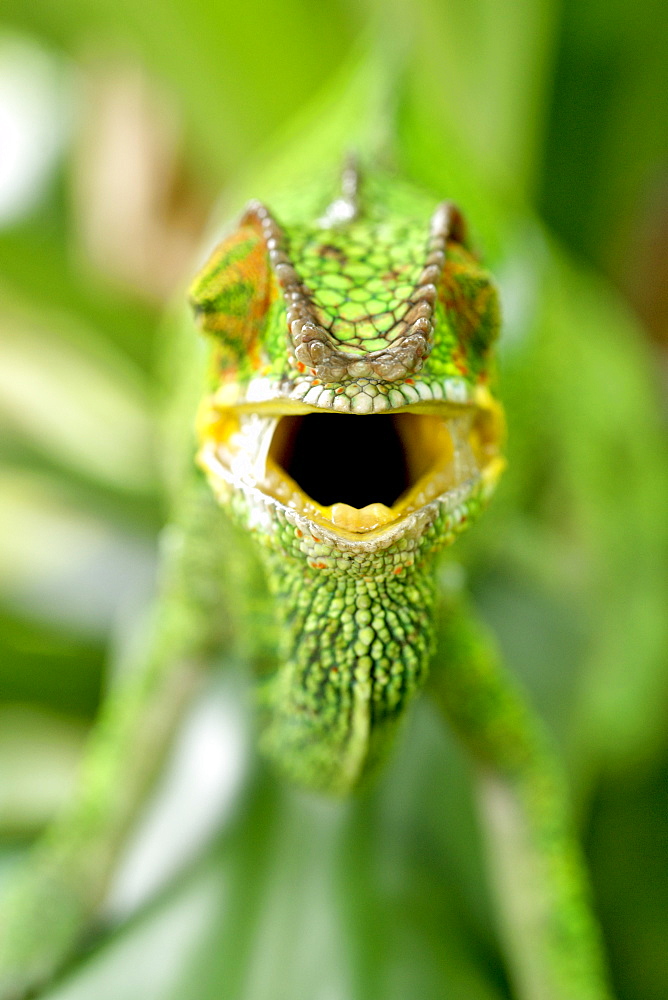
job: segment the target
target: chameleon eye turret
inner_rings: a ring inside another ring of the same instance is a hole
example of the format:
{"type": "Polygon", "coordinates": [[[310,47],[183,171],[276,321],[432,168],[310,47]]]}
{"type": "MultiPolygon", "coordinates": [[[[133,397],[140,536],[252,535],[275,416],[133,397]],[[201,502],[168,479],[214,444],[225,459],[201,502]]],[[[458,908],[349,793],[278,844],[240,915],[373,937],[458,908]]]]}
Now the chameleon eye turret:
{"type": "Polygon", "coordinates": [[[191,286],[189,299],[200,328],[212,337],[215,343],[214,358],[218,372],[235,371],[245,364],[257,364],[257,354],[266,323],[271,285],[269,267],[265,244],[260,228],[251,220],[244,220],[238,229],[218,245],[200,276],[191,286]]]}

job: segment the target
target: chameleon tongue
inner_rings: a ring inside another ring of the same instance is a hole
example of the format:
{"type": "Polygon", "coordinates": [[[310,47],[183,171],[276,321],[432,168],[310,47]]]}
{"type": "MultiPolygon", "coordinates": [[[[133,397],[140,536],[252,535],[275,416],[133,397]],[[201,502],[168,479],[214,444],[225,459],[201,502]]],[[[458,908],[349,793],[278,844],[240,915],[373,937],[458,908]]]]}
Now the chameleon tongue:
{"type": "Polygon", "coordinates": [[[336,526],[354,532],[362,532],[371,530],[395,520],[395,516],[390,508],[379,502],[370,504],[360,509],[351,506],[345,503],[339,502],[331,506],[331,521],[336,526]]]}

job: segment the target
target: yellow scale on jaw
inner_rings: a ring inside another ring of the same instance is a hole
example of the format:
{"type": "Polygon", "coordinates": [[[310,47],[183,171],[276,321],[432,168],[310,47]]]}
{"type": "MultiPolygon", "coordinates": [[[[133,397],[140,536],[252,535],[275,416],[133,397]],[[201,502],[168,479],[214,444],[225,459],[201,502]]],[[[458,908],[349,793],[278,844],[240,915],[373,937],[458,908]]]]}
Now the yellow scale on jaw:
{"type": "Polygon", "coordinates": [[[359,509],[342,502],[339,502],[328,508],[322,508],[326,517],[328,512],[332,525],[348,531],[359,533],[371,530],[392,522],[397,517],[392,509],[380,502],[376,502],[359,509]]]}

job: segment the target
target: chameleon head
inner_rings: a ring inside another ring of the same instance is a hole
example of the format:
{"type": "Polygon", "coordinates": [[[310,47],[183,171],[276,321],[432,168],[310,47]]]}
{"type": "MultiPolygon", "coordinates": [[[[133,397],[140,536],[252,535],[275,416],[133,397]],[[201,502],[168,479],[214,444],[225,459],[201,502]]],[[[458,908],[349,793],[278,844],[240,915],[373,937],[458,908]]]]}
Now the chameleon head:
{"type": "Polygon", "coordinates": [[[466,245],[463,219],[451,204],[434,207],[412,189],[381,175],[367,179],[363,206],[350,174],[334,201],[302,191],[300,205],[278,204],[276,216],[260,203],[250,204],[238,229],[219,246],[191,288],[191,301],[211,344],[210,387],[198,413],[199,460],[217,497],[255,538],[262,552],[281,630],[280,665],[261,685],[261,699],[268,711],[262,740],[265,750],[293,780],[322,791],[344,793],[355,787],[378,759],[404,708],[425,679],[432,646],[433,555],[465,529],[491,492],[502,469],[503,413],[493,394],[492,346],[498,329],[498,300],[493,284],[466,245]]]}
{"type": "Polygon", "coordinates": [[[212,336],[210,388],[199,413],[200,462],[219,498],[266,538],[280,536],[279,545],[302,553],[314,568],[327,569],[332,558],[340,570],[344,553],[351,569],[372,552],[380,570],[379,554],[409,535],[414,541],[438,520],[438,544],[450,543],[490,494],[502,469],[503,412],[492,391],[492,347],[498,328],[498,297],[490,278],[467,247],[463,218],[450,203],[441,204],[426,219],[421,199],[415,197],[411,215],[389,212],[380,192],[370,192],[363,214],[340,198],[330,204],[315,222],[281,225],[263,204],[250,203],[237,230],[219,245],[191,288],[191,299],[202,329],[212,336]]]}

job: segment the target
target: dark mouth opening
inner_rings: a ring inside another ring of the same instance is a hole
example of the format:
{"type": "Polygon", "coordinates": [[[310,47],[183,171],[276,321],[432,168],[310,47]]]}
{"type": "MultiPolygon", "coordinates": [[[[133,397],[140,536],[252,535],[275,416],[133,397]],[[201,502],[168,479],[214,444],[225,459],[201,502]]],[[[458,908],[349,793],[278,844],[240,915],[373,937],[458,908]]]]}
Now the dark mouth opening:
{"type": "Polygon", "coordinates": [[[425,470],[425,461],[411,449],[411,441],[417,440],[414,422],[421,419],[420,415],[405,414],[382,414],[365,417],[352,415],[324,413],[282,417],[272,440],[270,456],[301,488],[311,498],[324,507],[341,502],[359,509],[373,503],[383,503],[390,508],[405,491],[415,484],[425,470]]]}

